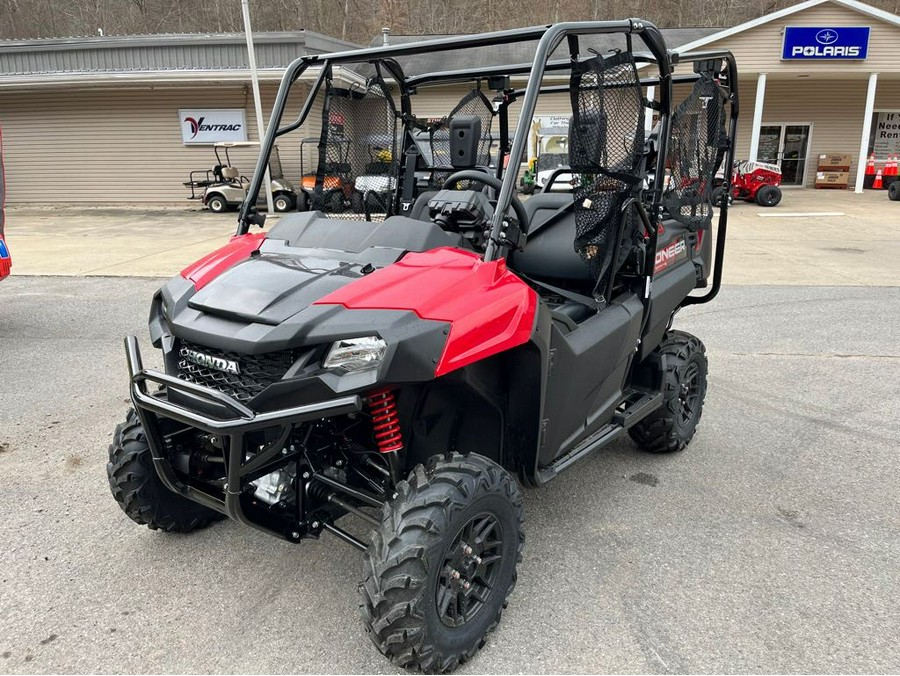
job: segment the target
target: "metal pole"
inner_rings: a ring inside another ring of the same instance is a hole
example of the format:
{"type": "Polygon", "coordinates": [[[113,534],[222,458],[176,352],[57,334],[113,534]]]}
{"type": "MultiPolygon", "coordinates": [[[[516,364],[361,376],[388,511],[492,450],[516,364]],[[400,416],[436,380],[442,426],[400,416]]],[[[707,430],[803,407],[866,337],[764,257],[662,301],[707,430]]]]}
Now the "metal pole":
{"type": "Polygon", "coordinates": [[[758,157],[759,141],[763,115],[767,76],[765,72],[758,75],[753,121],[752,125],[749,158],[750,161],[757,161],[758,157]]]}
{"type": "Polygon", "coordinates": [[[864,182],[869,139],[874,111],[878,74],[873,72],[869,74],[867,92],[860,145],[855,186],[855,193],[862,193],[864,189],[864,182]]]}
{"type": "MultiPolygon", "coordinates": [[[[265,128],[263,120],[262,109],[257,70],[250,19],[249,0],[242,0],[242,10],[245,34],[246,38],[254,101],[260,148],[260,152],[263,152],[263,140],[265,136],[265,128]]],[[[265,172],[266,203],[269,215],[274,213],[274,205],[272,193],[270,170],[267,162],[265,172]]]]}
{"type": "MultiPolygon", "coordinates": [[[[649,136],[653,128],[653,109],[648,106],[645,111],[644,126],[645,138],[649,136]]],[[[650,85],[646,87],[646,96],[649,102],[655,100],[655,85],[650,85]]]]}

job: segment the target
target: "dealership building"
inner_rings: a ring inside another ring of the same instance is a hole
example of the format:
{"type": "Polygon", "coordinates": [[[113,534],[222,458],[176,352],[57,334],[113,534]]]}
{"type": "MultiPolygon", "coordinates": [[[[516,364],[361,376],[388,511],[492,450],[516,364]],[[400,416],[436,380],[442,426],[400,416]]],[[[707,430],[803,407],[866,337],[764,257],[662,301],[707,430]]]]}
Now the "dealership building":
{"type": "MultiPolygon", "coordinates": [[[[189,194],[183,186],[190,172],[215,165],[211,140],[258,141],[244,34],[191,34],[0,41],[0,111],[9,204],[112,203],[180,203],[189,194]]],[[[668,46],[676,52],[727,48],[735,54],[739,68],[741,112],[736,156],[780,164],[785,186],[814,187],[820,155],[849,155],[848,188],[862,190],[865,159],[874,154],[880,169],[900,148],[900,17],[854,0],[810,0],[728,29],[688,28],[663,30],[668,46]]],[[[298,56],[354,49],[356,45],[306,31],[255,34],[263,110],[269,115],[283,68],[298,56]]],[[[465,93],[464,87],[423,88],[414,98],[414,111],[421,116],[446,115],[465,93]]],[[[300,174],[301,138],[316,136],[319,120],[312,119],[300,133],[285,136],[279,143],[284,175],[296,182],[300,174]]],[[[513,45],[478,54],[453,56],[454,66],[528,61],[513,45]]],[[[539,115],[569,115],[566,96],[546,96],[539,103],[539,115]]],[[[407,65],[411,74],[447,68],[447,59],[425,55],[407,65]]],[[[234,150],[231,159],[244,175],[252,172],[256,151],[250,146],[234,150]]],[[[315,74],[294,90],[288,110],[296,113],[315,74]]],[[[357,73],[345,70],[335,75],[344,82],[364,81],[357,73]]],[[[384,35],[376,39],[399,43],[421,38],[384,35]]]]}

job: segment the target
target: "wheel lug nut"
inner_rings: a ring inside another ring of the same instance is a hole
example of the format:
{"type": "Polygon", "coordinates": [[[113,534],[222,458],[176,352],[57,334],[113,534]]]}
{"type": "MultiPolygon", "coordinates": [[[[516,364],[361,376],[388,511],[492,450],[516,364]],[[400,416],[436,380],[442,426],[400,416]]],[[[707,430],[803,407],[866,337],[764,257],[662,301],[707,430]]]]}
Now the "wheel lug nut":
{"type": "Polygon", "coordinates": [[[467,581],[463,581],[461,584],[461,585],[463,589],[468,591],[470,589],[471,585],[471,583],[467,581]]]}
{"type": "Polygon", "coordinates": [[[476,565],[481,565],[482,561],[481,557],[480,557],[476,555],[472,559],[476,565]]]}
{"type": "Polygon", "coordinates": [[[463,553],[468,556],[468,555],[472,554],[473,550],[468,544],[464,544],[463,547],[463,553]]]}
{"type": "Polygon", "coordinates": [[[459,571],[455,570],[455,569],[450,571],[450,575],[451,579],[455,579],[456,580],[460,579],[461,576],[459,572],[459,571]]]}

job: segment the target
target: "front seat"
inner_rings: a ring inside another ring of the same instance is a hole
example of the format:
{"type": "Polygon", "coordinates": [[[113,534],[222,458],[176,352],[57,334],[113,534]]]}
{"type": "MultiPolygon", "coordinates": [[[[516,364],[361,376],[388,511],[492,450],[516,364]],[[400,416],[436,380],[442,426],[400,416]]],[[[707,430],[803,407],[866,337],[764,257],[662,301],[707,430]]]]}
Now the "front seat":
{"type": "Polygon", "coordinates": [[[549,193],[536,194],[523,203],[529,219],[527,238],[524,251],[511,251],[509,258],[510,268],[525,275],[543,281],[582,288],[592,288],[595,281],[588,266],[574,248],[576,225],[572,193],[549,193]]]}

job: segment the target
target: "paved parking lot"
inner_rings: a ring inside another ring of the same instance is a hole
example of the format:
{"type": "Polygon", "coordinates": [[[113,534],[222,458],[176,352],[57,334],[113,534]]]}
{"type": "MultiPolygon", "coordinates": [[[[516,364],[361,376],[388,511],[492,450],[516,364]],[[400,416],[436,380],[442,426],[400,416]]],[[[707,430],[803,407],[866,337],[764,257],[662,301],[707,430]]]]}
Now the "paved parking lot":
{"type": "MultiPolygon", "coordinates": [[[[885,192],[867,192],[859,196],[845,191],[787,190],[780,206],[767,210],[752,204],[739,202],[731,207],[727,253],[726,282],[730,284],[900,285],[900,205],[888,201],[885,192]]],[[[224,242],[236,227],[236,213],[214,214],[191,207],[174,206],[154,208],[54,208],[14,207],[9,210],[7,229],[17,275],[52,275],[169,276],[224,242]]]]}
{"type": "MultiPolygon", "coordinates": [[[[685,309],[676,325],[701,337],[709,348],[710,386],[705,412],[693,445],[679,455],[658,457],[639,453],[627,442],[618,443],[563,474],[545,489],[526,491],[526,556],[510,606],[488,645],[462,673],[650,672],[857,673],[900,671],[900,567],[900,484],[897,480],[900,386],[900,282],[897,270],[898,220],[854,214],[803,225],[809,217],[759,218],[757,207],[737,205],[733,239],[727,286],[714,304],[685,309]]],[[[316,672],[392,673],[392,668],[367,641],[355,609],[359,554],[330,537],[293,546],[227,522],[190,536],[168,536],[133,525],[109,496],[104,467],[110,432],[128,408],[121,336],[134,331],[146,344],[146,314],[159,279],[31,276],[51,271],[52,256],[39,256],[52,225],[21,227],[13,209],[9,230],[18,275],[0,284],[0,662],[0,672],[316,672]]],[[[61,211],[56,222],[77,255],[61,246],[56,262],[65,274],[125,274],[158,274],[167,260],[169,273],[210,248],[231,225],[206,214],[165,218],[128,211],[127,219],[153,220],[148,233],[73,222],[61,211]],[[156,243],[160,252],[124,259],[133,243],[156,243]],[[117,237],[124,243],[117,263],[108,250],[117,237]]],[[[851,211],[819,203],[821,193],[805,192],[784,201],[816,198],[816,211],[851,211]]],[[[127,217],[97,209],[97,223],[127,217]]],[[[861,209],[882,209],[864,194],[861,209]]]]}

